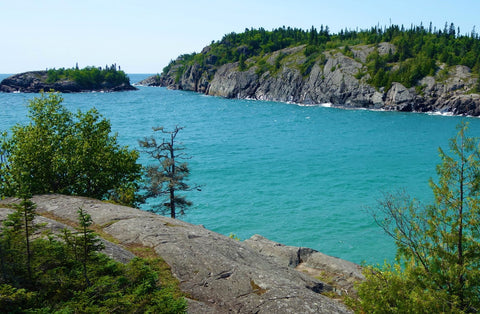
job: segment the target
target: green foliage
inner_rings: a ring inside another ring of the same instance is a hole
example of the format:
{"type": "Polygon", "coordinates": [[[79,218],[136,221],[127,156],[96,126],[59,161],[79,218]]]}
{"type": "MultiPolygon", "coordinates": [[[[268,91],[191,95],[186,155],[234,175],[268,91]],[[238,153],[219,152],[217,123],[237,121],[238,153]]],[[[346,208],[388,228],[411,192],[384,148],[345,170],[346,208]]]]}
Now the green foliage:
{"type": "Polygon", "coordinates": [[[101,67],[86,67],[80,70],[78,67],[67,69],[63,68],[57,69],[51,69],[47,70],[47,78],[46,82],[51,84],[63,80],[72,80],[79,84],[82,89],[99,89],[105,87],[110,87],[122,84],[130,84],[128,76],[119,68],[117,71],[117,66],[113,64],[102,69],[101,67]]]}
{"type": "Polygon", "coordinates": [[[161,143],[157,141],[155,137],[146,138],[139,141],[140,146],[144,148],[146,153],[159,162],[159,165],[151,165],[147,167],[146,175],[148,182],[144,189],[146,189],[145,198],[156,198],[164,196],[169,201],[158,204],[152,206],[152,211],[163,213],[170,212],[171,218],[175,218],[177,214],[183,215],[186,208],[190,207],[193,204],[184,197],[186,196],[178,195],[177,191],[190,191],[199,188],[196,186],[191,186],[186,183],[189,173],[188,163],[184,162],[179,162],[183,159],[188,158],[181,152],[185,149],[176,140],[177,133],[184,128],[176,126],[173,131],[167,131],[162,127],[153,128],[154,132],[160,132],[168,137],[162,139],[161,143]]]}
{"type": "Polygon", "coordinates": [[[229,238],[230,238],[237,241],[241,241],[241,240],[236,234],[232,233],[229,234],[229,238]]]}
{"type": "Polygon", "coordinates": [[[88,229],[92,223],[91,216],[84,212],[81,207],[78,211],[78,216],[79,226],[77,230],[79,234],[75,242],[75,250],[79,250],[80,254],[75,254],[76,257],[80,255],[82,257],[80,258],[83,268],[83,273],[85,280],[87,286],[92,286],[88,277],[87,265],[92,258],[92,255],[96,252],[104,248],[103,244],[96,236],[91,229],[88,229]]]}
{"type": "Polygon", "coordinates": [[[102,248],[96,235],[88,228],[91,224],[91,219],[85,212],[79,211],[79,226],[76,233],[64,230],[63,241],[56,240],[55,236],[37,237],[31,241],[31,260],[33,275],[28,277],[26,266],[27,258],[24,252],[26,227],[21,224],[21,214],[20,206],[4,223],[0,235],[0,258],[2,269],[0,280],[0,308],[2,312],[15,313],[173,313],[185,313],[186,301],[178,290],[176,282],[163,282],[163,263],[158,259],[134,259],[126,265],[118,263],[97,251],[102,248]]]}
{"type": "Polygon", "coordinates": [[[262,58],[256,62],[256,68],[255,72],[259,77],[264,73],[271,71],[273,71],[273,69],[272,65],[267,62],[266,58],[262,58]]]}
{"type": "Polygon", "coordinates": [[[367,279],[359,288],[362,310],[366,312],[420,312],[424,313],[437,312],[476,312],[480,307],[480,228],[480,148],[478,139],[466,137],[467,126],[461,124],[457,137],[452,139],[450,145],[451,157],[440,148],[441,163],[437,166],[438,182],[430,181],[434,196],[434,203],[424,207],[404,194],[388,195],[380,205],[381,215],[376,216],[377,223],[395,240],[397,247],[397,263],[392,266],[388,265],[382,268],[374,267],[367,268],[366,275],[367,279]]]}
{"type": "Polygon", "coordinates": [[[278,54],[279,55],[275,58],[275,62],[274,65],[275,71],[278,71],[280,68],[282,64],[282,62],[285,58],[287,55],[284,53],[282,52],[278,54]]]}
{"type": "MultiPolygon", "coordinates": [[[[380,56],[377,50],[367,63],[371,84],[378,88],[384,87],[388,88],[392,82],[399,82],[408,87],[416,85],[419,80],[428,75],[434,75],[437,69],[437,65],[443,63],[448,66],[463,65],[470,67],[477,74],[480,69],[480,38],[476,32],[467,35],[453,34],[448,27],[442,30],[430,28],[426,29],[422,26],[411,26],[409,30],[397,25],[382,28],[378,27],[362,30],[342,30],[337,34],[330,34],[328,27],[321,26],[320,31],[313,27],[309,30],[286,27],[279,28],[268,31],[262,28],[258,29],[247,29],[242,33],[231,33],[224,36],[221,40],[214,42],[204,52],[184,55],[169,64],[164,70],[164,74],[175,68],[177,82],[187,68],[195,63],[204,67],[206,60],[214,60],[212,65],[219,66],[229,63],[240,62],[240,71],[245,70],[240,59],[256,58],[260,61],[273,52],[290,47],[305,45],[304,53],[307,60],[300,68],[303,75],[308,75],[318,55],[324,51],[343,47],[342,53],[349,57],[353,57],[352,47],[356,45],[371,45],[377,47],[379,43],[384,42],[392,43],[396,48],[380,56]]],[[[265,65],[258,65],[257,73],[261,75],[267,70],[265,65]]],[[[273,67],[278,70],[278,63],[273,67]]]]}
{"type": "Polygon", "coordinates": [[[239,60],[239,70],[242,71],[246,70],[245,57],[245,55],[243,54],[241,54],[239,60]]]}
{"type": "Polygon", "coordinates": [[[305,62],[300,65],[300,71],[303,76],[306,76],[310,74],[311,70],[316,62],[318,61],[319,63],[323,65],[325,63],[326,59],[325,55],[322,52],[322,51],[321,47],[307,45],[304,51],[304,55],[307,57],[305,61],[305,62]]]}
{"type": "Polygon", "coordinates": [[[428,290],[423,286],[419,285],[416,276],[427,276],[412,264],[407,264],[404,269],[398,264],[393,265],[385,264],[382,268],[369,266],[364,269],[365,281],[359,287],[358,292],[359,302],[352,304],[356,312],[365,313],[448,313],[455,312],[447,302],[448,296],[445,290],[428,290]]]}
{"type": "Polygon", "coordinates": [[[8,138],[6,131],[0,141],[0,195],[4,197],[18,195],[24,188],[30,194],[58,193],[62,194],[87,196],[99,199],[113,199],[127,201],[129,205],[137,205],[141,198],[133,196],[137,189],[135,181],[141,176],[141,165],[136,163],[139,153],[118,144],[116,135],[111,135],[111,123],[101,116],[95,108],[83,113],[79,111],[75,114],[71,113],[61,104],[63,100],[59,94],[48,93],[32,100],[28,105],[30,122],[28,125],[14,125],[8,138]],[[129,194],[122,198],[125,193],[129,194]]]}
{"type": "Polygon", "coordinates": [[[35,215],[35,210],[36,206],[30,200],[25,198],[20,203],[14,205],[15,212],[9,215],[7,220],[4,225],[0,239],[0,260],[1,278],[7,280],[16,277],[16,281],[26,284],[31,281],[33,277],[32,272],[32,251],[31,238],[35,228],[33,222],[35,215]],[[21,256],[23,262],[19,264],[15,257],[21,256]],[[12,263],[16,263],[20,266],[16,269],[12,268],[12,263]]]}
{"type": "Polygon", "coordinates": [[[346,45],[343,50],[342,53],[346,56],[351,57],[349,58],[354,58],[354,56],[353,52],[349,46],[347,45],[346,45]]]}

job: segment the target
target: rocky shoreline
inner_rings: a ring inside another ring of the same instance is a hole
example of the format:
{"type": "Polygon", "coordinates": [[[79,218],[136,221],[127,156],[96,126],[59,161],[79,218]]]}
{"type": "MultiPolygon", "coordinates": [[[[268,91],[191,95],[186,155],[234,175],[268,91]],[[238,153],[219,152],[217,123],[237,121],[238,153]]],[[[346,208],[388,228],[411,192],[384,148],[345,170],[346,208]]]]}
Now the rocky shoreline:
{"type": "Polygon", "coordinates": [[[90,92],[94,91],[109,92],[128,91],[137,90],[137,88],[128,83],[123,83],[116,85],[106,83],[106,82],[95,88],[84,88],[79,84],[72,80],[64,80],[53,83],[47,83],[47,71],[31,71],[23,73],[16,74],[4,79],[0,83],[0,92],[13,93],[17,92],[28,93],[38,93],[41,91],[47,92],[51,90],[64,93],[69,93],[90,92]]]}
{"type": "MultiPolygon", "coordinates": [[[[192,224],[128,207],[116,205],[88,198],[59,195],[40,195],[32,198],[37,205],[37,222],[43,223],[54,232],[60,232],[65,226],[60,221],[76,222],[78,207],[82,208],[89,214],[96,225],[101,227],[103,232],[116,239],[115,243],[104,241],[106,245],[105,253],[122,262],[126,262],[135,256],[124,248],[129,245],[140,245],[150,247],[171,266],[172,273],[180,282],[180,288],[190,296],[188,300],[188,313],[351,313],[351,310],[336,299],[340,295],[354,295],[353,283],[363,279],[360,266],[353,263],[329,256],[308,248],[286,246],[256,235],[246,241],[238,241],[192,224]],[[56,217],[54,220],[42,216],[56,217]],[[337,297],[331,298],[324,294],[337,297]]],[[[8,204],[19,200],[12,198],[0,201],[0,220],[4,220],[11,211],[8,204]]]]}
{"type": "Polygon", "coordinates": [[[248,69],[241,71],[238,63],[231,63],[220,66],[215,66],[215,59],[208,55],[209,47],[204,48],[202,52],[205,56],[206,64],[194,64],[182,68],[181,60],[177,60],[170,69],[159,77],[151,76],[137,85],[160,86],[176,89],[192,91],[220,97],[290,102],[307,105],[315,105],[329,103],[333,106],[350,109],[359,108],[411,112],[438,112],[442,114],[480,116],[480,94],[474,92],[478,79],[467,66],[448,67],[439,65],[436,75],[424,77],[415,86],[408,88],[395,81],[388,90],[383,88],[377,89],[367,83],[370,75],[360,76],[366,71],[367,57],[376,50],[380,56],[395,51],[396,47],[389,43],[381,43],[376,47],[364,45],[350,48],[354,57],[344,55],[340,49],[323,52],[323,60],[315,62],[306,76],[299,70],[306,61],[304,54],[304,46],[283,49],[270,54],[267,62],[272,68],[281,54],[283,62],[276,71],[261,71],[261,67],[252,58],[246,61],[248,69]]]}

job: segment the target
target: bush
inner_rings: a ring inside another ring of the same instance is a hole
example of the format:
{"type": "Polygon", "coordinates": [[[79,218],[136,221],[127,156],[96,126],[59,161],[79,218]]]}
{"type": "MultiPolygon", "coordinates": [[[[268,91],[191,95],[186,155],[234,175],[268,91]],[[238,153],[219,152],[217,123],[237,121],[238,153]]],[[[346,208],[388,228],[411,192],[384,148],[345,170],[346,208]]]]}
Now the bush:
{"type": "Polygon", "coordinates": [[[480,296],[478,292],[480,288],[480,169],[479,138],[468,138],[465,133],[468,126],[461,124],[457,137],[450,141],[451,156],[440,149],[441,162],[437,167],[438,183],[430,181],[434,197],[434,204],[423,206],[403,193],[388,195],[380,204],[380,211],[375,217],[378,224],[395,240],[397,247],[397,256],[395,264],[382,267],[368,267],[365,271],[366,281],[359,286],[359,311],[366,313],[452,313],[477,312],[480,307],[480,296]]]}
{"type": "MultiPolygon", "coordinates": [[[[95,108],[83,113],[79,111],[75,114],[71,113],[61,104],[63,100],[59,94],[49,92],[31,100],[28,106],[30,122],[28,125],[16,125],[11,128],[11,136],[4,132],[0,144],[0,197],[17,196],[21,189],[31,194],[58,193],[62,194],[86,196],[101,199],[108,199],[112,196],[120,194],[126,191],[131,194],[136,192],[136,181],[141,177],[141,165],[137,164],[138,152],[118,144],[116,135],[111,135],[111,123],[101,116],[95,108]]],[[[132,196],[123,198],[129,201],[129,205],[137,205],[141,198],[132,196]]]]}
{"type": "Polygon", "coordinates": [[[178,288],[178,281],[171,280],[171,273],[165,274],[164,263],[160,258],[143,259],[135,258],[125,265],[116,261],[97,251],[102,247],[94,244],[99,240],[85,222],[89,218],[79,212],[79,221],[83,228],[78,228],[75,233],[65,230],[62,241],[51,235],[46,238],[42,237],[30,240],[30,250],[27,250],[26,240],[26,227],[21,220],[22,212],[18,209],[6,219],[0,232],[0,312],[13,313],[185,313],[186,303],[184,296],[178,288]],[[32,275],[28,274],[27,266],[30,262],[34,271],[32,275]],[[88,253],[81,244],[90,243],[88,253]]]}

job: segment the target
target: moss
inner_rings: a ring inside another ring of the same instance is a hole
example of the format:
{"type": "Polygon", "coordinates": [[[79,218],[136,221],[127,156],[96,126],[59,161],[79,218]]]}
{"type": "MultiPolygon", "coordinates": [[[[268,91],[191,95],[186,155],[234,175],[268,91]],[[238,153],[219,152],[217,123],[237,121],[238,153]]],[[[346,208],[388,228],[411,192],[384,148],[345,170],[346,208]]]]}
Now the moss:
{"type": "Polygon", "coordinates": [[[260,287],[260,286],[255,283],[253,279],[251,279],[250,282],[251,287],[254,293],[258,295],[262,295],[268,291],[267,289],[264,289],[260,287]]]}
{"type": "Polygon", "coordinates": [[[241,241],[241,240],[236,234],[232,233],[230,233],[229,236],[229,238],[233,239],[237,241],[241,241]]]}
{"type": "Polygon", "coordinates": [[[147,261],[157,272],[159,276],[159,280],[162,286],[172,291],[175,297],[191,297],[182,291],[179,287],[179,281],[172,274],[170,265],[163,260],[155,251],[152,247],[148,247],[137,243],[131,243],[124,246],[135,255],[147,261]]]}
{"type": "Polygon", "coordinates": [[[166,222],[164,225],[168,227],[183,227],[185,226],[169,223],[170,222],[166,222]]]}
{"type": "Polygon", "coordinates": [[[314,277],[315,278],[321,281],[330,285],[334,285],[335,284],[334,280],[334,276],[333,278],[332,274],[328,274],[324,271],[323,270],[320,274],[314,277]]]}

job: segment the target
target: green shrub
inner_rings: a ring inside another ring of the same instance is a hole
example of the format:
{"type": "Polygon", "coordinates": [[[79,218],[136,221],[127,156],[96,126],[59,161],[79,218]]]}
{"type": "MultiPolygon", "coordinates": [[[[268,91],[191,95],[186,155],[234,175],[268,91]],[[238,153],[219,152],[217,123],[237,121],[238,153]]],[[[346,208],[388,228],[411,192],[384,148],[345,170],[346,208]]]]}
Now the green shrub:
{"type": "Polygon", "coordinates": [[[440,149],[441,163],[437,166],[438,182],[429,181],[434,195],[432,204],[425,206],[403,193],[388,194],[379,204],[379,210],[374,216],[376,221],[395,242],[397,246],[397,256],[394,265],[387,264],[383,267],[367,267],[364,272],[366,280],[358,286],[359,301],[356,307],[361,313],[454,313],[477,312],[480,307],[480,229],[480,189],[479,180],[480,168],[479,139],[466,136],[467,125],[461,123],[457,136],[450,141],[450,156],[440,149]]]}
{"type": "Polygon", "coordinates": [[[17,218],[22,214],[18,208],[4,223],[0,233],[0,308],[2,312],[15,313],[179,313],[186,312],[186,301],[178,286],[178,282],[171,279],[171,274],[160,258],[145,259],[135,258],[125,265],[116,261],[97,251],[102,247],[94,244],[98,240],[85,223],[85,214],[78,216],[82,226],[76,234],[64,230],[63,242],[51,235],[46,238],[37,238],[31,241],[30,261],[34,274],[28,276],[25,234],[25,228],[17,218]],[[85,239],[93,246],[83,256],[85,239]]]}
{"type": "Polygon", "coordinates": [[[118,144],[116,134],[112,135],[110,122],[101,116],[95,108],[84,113],[79,111],[74,115],[62,105],[63,98],[57,93],[47,93],[30,101],[28,106],[30,122],[26,125],[16,125],[11,128],[11,137],[5,131],[0,141],[0,197],[15,196],[23,189],[27,189],[29,194],[55,193],[85,196],[101,199],[113,198],[128,201],[128,205],[137,205],[142,199],[134,194],[137,190],[136,182],[141,176],[141,165],[137,164],[138,152],[118,144]]]}

